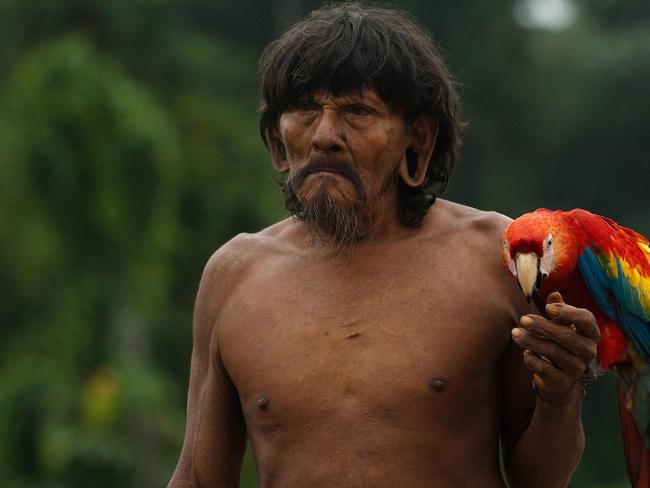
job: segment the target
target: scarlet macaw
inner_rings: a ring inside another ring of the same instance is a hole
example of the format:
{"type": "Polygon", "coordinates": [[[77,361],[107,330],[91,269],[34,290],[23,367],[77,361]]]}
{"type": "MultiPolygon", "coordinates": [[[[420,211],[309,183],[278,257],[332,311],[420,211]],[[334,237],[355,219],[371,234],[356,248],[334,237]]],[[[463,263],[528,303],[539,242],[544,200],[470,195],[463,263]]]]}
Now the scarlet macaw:
{"type": "Polygon", "coordinates": [[[528,300],[535,299],[544,303],[551,292],[559,291],[568,304],[590,310],[595,316],[601,335],[597,357],[600,368],[617,376],[619,410],[628,474],[635,488],[650,487],[650,435],[649,428],[650,360],[650,248],[648,238],[609,219],[578,208],[568,212],[539,209],[514,220],[506,229],[504,239],[504,260],[528,300]]]}

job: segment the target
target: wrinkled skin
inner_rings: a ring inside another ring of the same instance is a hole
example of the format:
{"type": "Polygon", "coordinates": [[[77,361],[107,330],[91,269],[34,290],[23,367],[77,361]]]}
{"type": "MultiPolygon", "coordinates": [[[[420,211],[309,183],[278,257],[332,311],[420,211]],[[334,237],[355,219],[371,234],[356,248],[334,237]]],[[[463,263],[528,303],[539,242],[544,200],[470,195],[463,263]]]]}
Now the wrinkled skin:
{"type": "MultiPolygon", "coordinates": [[[[369,206],[373,224],[345,256],[332,257],[332,245],[292,217],[254,235],[239,235],[216,252],[205,268],[196,303],[186,440],[170,486],[237,487],[247,434],[254,453],[261,487],[398,487],[504,487],[498,464],[498,445],[501,437],[513,486],[565,486],[581,454],[584,440],[580,420],[581,397],[578,378],[591,358],[593,317],[566,304],[552,321],[534,313],[517,328],[521,316],[532,312],[501,263],[501,236],[509,219],[438,199],[419,228],[404,228],[397,219],[395,186],[407,147],[415,148],[425,165],[435,140],[435,123],[421,118],[410,128],[371,91],[339,98],[319,93],[312,103],[283,114],[276,138],[286,147],[286,156],[272,152],[275,166],[294,174],[316,157],[340,159],[355,168],[369,194],[377,196],[369,206]],[[536,372],[540,396],[533,394],[530,371],[536,372]],[[543,355],[547,360],[523,352],[519,345],[543,355]]],[[[358,191],[346,176],[321,170],[305,178],[296,193],[307,202],[320,192],[327,192],[343,206],[352,203],[358,191]]]]}

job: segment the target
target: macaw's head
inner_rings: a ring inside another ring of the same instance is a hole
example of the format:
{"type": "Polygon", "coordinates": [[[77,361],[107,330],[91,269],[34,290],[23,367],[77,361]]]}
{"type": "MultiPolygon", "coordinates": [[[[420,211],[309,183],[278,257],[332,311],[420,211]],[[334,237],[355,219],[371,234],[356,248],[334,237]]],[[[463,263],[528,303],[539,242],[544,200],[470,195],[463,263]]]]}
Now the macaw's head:
{"type": "Polygon", "coordinates": [[[577,257],[575,238],[564,224],[562,217],[563,212],[555,212],[544,209],[540,209],[522,216],[515,220],[507,227],[504,237],[504,262],[517,280],[519,286],[529,303],[532,297],[539,292],[543,282],[548,278],[554,283],[553,288],[575,268],[577,257]]]}

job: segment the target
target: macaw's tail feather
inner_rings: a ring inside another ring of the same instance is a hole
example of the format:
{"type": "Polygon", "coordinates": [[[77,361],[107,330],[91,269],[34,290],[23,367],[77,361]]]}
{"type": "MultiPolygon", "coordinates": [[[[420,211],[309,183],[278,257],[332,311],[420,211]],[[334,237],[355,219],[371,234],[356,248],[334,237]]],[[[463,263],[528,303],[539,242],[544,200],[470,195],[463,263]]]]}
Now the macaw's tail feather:
{"type": "Polygon", "coordinates": [[[650,450],[645,440],[645,436],[640,433],[633,411],[630,407],[630,401],[629,390],[622,386],[620,380],[618,383],[618,402],[620,422],[622,428],[624,451],[627,467],[628,475],[633,487],[634,488],[650,488],[650,450]]]}

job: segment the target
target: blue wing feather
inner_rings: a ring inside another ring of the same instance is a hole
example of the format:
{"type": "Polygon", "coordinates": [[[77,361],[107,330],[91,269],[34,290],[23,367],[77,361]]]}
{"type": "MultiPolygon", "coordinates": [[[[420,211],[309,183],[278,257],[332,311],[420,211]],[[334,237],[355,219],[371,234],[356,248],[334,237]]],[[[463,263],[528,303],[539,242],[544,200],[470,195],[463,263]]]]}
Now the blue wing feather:
{"type": "Polygon", "coordinates": [[[578,266],[590,293],[604,314],[618,323],[625,334],[633,343],[637,351],[646,363],[650,363],[650,328],[644,319],[645,311],[640,309],[641,305],[634,289],[625,278],[620,262],[616,257],[617,274],[615,278],[609,274],[591,248],[586,247],[578,260],[578,266]]]}
{"type": "Polygon", "coordinates": [[[606,316],[613,320],[617,320],[617,311],[616,303],[609,289],[609,278],[606,272],[602,267],[598,259],[590,248],[584,248],[582,254],[578,259],[578,266],[588,288],[592,296],[600,308],[606,316]]]}

